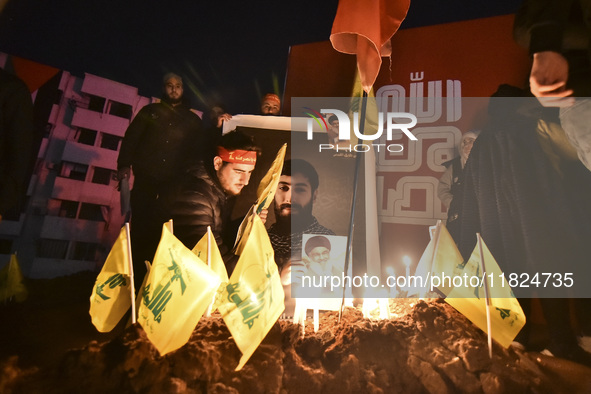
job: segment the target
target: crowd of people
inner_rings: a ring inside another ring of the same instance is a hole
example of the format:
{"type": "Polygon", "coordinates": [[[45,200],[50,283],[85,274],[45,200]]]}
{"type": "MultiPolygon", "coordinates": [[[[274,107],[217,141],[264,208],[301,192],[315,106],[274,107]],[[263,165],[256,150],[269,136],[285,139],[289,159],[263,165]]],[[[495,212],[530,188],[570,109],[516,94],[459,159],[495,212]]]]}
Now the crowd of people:
{"type": "MultiPolygon", "coordinates": [[[[515,40],[529,49],[532,59],[528,90],[503,84],[493,95],[488,108],[489,120],[481,130],[468,131],[461,136],[458,157],[442,164],[446,167],[436,193],[447,209],[446,225],[464,258],[469,258],[480,232],[503,272],[554,272],[556,268],[576,270],[588,262],[591,250],[591,122],[588,118],[591,113],[591,0],[525,0],[515,19],[515,40]]],[[[163,224],[172,219],[175,236],[190,249],[211,229],[230,276],[237,262],[233,249],[239,222],[231,216],[237,197],[248,183],[262,151],[251,136],[235,130],[222,135],[222,125],[232,117],[221,103],[213,106],[203,122],[186,101],[182,77],[170,72],[163,77],[163,95],[160,101],[143,107],[130,124],[123,139],[117,162],[117,176],[120,182],[134,180],[130,199],[132,253],[137,290],[147,271],[145,261],[152,261],[160,239],[163,224]]],[[[320,224],[312,212],[320,184],[318,173],[311,164],[301,159],[291,159],[284,163],[273,205],[275,222],[267,229],[283,283],[288,285],[292,262],[307,262],[311,266],[321,266],[330,256],[331,243],[324,235],[334,235],[333,231],[320,224]],[[303,234],[317,235],[302,246],[303,234]]],[[[22,194],[26,170],[15,157],[31,147],[32,107],[28,91],[22,82],[0,69],[0,102],[2,106],[0,145],[3,160],[0,166],[0,219],[22,194]]],[[[570,299],[567,293],[552,293],[552,297],[538,297],[550,336],[546,353],[591,366],[591,297],[570,299]]],[[[260,115],[281,115],[281,101],[278,95],[269,92],[261,100],[260,115]]],[[[338,144],[338,117],[330,115],[328,134],[330,143],[338,144]]],[[[530,347],[527,324],[515,341],[516,346],[530,347]]],[[[526,315],[530,314],[532,297],[518,298],[526,315]]],[[[260,218],[266,221],[267,213],[264,209],[260,218]]]]}
{"type": "MultiPolygon", "coordinates": [[[[123,139],[117,162],[117,176],[120,182],[129,180],[133,173],[133,185],[130,198],[131,216],[131,240],[133,261],[137,290],[147,271],[145,261],[152,262],[160,239],[163,223],[172,220],[175,236],[191,250],[210,227],[230,275],[238,259],[232,252],[238,224],[231,216],[235,198],[248,183],[261,151],[251,136],[238,131],[232,131],[222,136],[221,127],[223,122],[231,118],[222,105],[213,106],[210,113],[210,128],[205,128],[201,119],[190,107],[184,95],[183,80],[178,74],[168,73],[163,77],[163,96],[160,101],[143,107],[130,124],[123,139]]],[[[261,101],[261,114],[278,116],[280,109],[280,98],[274,94],[266,94],[261,101]]],[[[261,219],[266,220],[266,210],[260,213],[261,219]]]]}

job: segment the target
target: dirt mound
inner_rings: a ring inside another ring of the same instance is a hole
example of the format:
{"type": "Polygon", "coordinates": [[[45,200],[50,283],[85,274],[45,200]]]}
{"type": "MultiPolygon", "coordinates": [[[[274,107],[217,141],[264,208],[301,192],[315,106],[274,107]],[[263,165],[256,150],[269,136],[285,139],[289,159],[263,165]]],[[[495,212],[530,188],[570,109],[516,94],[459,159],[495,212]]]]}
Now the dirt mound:
{"type": "Polygon", "coordinates": [[[82,348],[69,351],[52,367],[20,369],[16,359],[7,359],[0,370],[0,392],[58,392],[233,393],[313,393],[437,393],[582,392],[589,383],[590,369],[566,362],[572,378],[561,379],[555,368],[549,370],[546,359],[536,354],[515,352],[495,345],[492,360],[488,355],[486,336],[455,310],[440,300],[419,301],[408,299],[396,299],[391,302],[392,319],[375,321],[365,319],[357,308],[347,308],[339,324],[337,312],[327,312],[321,315],[319,333],[313,333],[312,324],[307,324],[304,338],[299,327],[287,321],[278,321],[242,371],[234,371],[241,355],[221,317],[202,318],[189,342],[180,349],[161,358],[139,325],[126,328],[121,335],[103,342],[93,341],[82,348]],[[572,376],[573,370],[577,378],[573,384],[572,376]]]}

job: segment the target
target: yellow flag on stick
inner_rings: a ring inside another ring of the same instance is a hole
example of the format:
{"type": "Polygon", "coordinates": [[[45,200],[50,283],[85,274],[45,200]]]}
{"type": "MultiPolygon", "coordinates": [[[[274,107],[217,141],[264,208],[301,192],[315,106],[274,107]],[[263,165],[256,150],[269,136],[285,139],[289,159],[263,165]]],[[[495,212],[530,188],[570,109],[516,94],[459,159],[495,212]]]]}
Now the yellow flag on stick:
{"type": "Polygon", "coordinates": [[[248,235],[252,229],[252,216],[259,213],[264,209],[268,208],[273,200],[277,189],[282,169],[287,146],[285,143],[279,150],[270,168],[261,181],[257,189],[257,200],[253,206],[249,211],[243,220],[238,230],[235,247],[235,252],[237,255],[241,255],[248,235]]]}
{"type": "Polygon", "coordinates": [[[28,292],[23,282],[23,276],[17,259],[16,254],[12,254],[9,262],[0,272],[0,301],[6,301],[14,297],[16,302],[24,302],[28,296],[28,292]]]}
{"type": "Polygon", "coordinates": [[[521,307],[514,295],[501,270],[485,243],[481,239],[482,255],[477,244],[469,259],[459,272],[459,276],[466,274],[468,278],[483,278],[479,286],[464,286],[454,287],[445,300],[448,303],[469,319],[478,327],[488,334],[485,289],[485,280],[489,290],[490,304],[491,337],[504,347],[508,348],[526,322],[525,316],[521,307]],[[481,272],[481,259],[484,259],[486,272],[481,272]]]}
{"type": "Polygon", "coordinates": [[[240,370],[252,355],[284,310],[284,293],[280,280],[277,267],[274,261],[274,253],[265,228],[260,218],[255,215],[253,219],[253,225],[240,258],[228,284],[222,292],[222,300],[218,308],[239,349],[243,354],[235,370],[240,370]]]}
{"type": "Polygon", "coordinates": [[[438,221],[434,235],[422,255],[415,271],[415,276],[423,279],[416,282],[411,282],[412,284],[417,283],[418,285],[411,288],[408,294],[410,296],[418,295],[423,298],[430,289],[432,285],[446,296],[452,289],[451,281],[441,280],[445,277],[452,277],[457,274],[463,263],[463,259],[453,239],[446,228],[441,221],[438,221]],[[424,285],[421,288],[420,284],[424,285]]]}
{"type": "Polygon", "coordinates": [[[228,277],[227,270],[216,242],[209,226],[208,227],[207,232],[193,248],[192,252],[210,267],[220,278],[222,282],[228,282],[228,277]]]}
{"type": "Polygon", "coordinates": [[[89,312],[92,319],[92,322],[99,332],[109,332],[116,326],[123,316],[131,306],[131,285],[128,252],[128,242],[125,229],[123,226],[121,231],[106,260],[95,282],[90,299],[90,308],[89,312]]]}
{"type": "Polygon", "coordinates": [[[262,179],[257,189],[256,213],[260,213],[262,209],[267,209],[270,205],[274,198],[279,182],[286,152],[287,144],[284,144],[279,150],[270,168],[266,174],[262,179]]]}
{"type": "Polygon", "coordinates": [[[189,339],[196,325],[210,303],[221,282],[219,276],[172,234],[166,224],[164,224],[161,239],[157,249],[146,285],[143,291],[138,316],[138,320],[150,340],[162,355],[166,354],[183,346],[189,339]]]}

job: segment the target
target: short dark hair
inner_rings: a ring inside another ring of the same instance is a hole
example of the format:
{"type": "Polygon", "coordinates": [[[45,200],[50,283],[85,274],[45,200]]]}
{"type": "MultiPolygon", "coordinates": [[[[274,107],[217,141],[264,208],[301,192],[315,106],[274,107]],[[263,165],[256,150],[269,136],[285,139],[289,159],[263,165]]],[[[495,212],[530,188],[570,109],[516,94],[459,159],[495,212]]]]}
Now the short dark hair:
{"type": "Polygon", "coordinates": [[[295,174],[300,174],[307,178],[313,192],[318,189],[319,183],[319,179],[318,174],[314,167],[308,162],[304,160],[300,159],[294,159],[290,160],[287,160],[284,164],[281,175],[291,176],[293,172],[295,174]]]}
{"type": "Polygon", "coordinates": [[[222,136],[218,144],[220,146],[224,148],[229,151],[237,150],[256,151],[259,156],[261,152],[260,147],[256,143],[253,137],[240,131],[236,130],[232,130],[222,136]]]}
{"type": "Polygon", "coordinates": [[[338,121],[339,120],[337,116],[335,115],[331,115],[328,119],[328,123],[330,124],[334,121],[338,121]]]}

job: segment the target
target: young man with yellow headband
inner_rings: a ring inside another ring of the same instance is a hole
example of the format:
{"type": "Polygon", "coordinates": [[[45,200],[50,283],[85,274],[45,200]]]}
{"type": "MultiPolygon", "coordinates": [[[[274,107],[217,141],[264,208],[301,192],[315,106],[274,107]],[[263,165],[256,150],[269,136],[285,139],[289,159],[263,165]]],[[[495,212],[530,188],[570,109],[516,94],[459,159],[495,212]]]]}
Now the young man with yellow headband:
{"type": "Polygon", "coordinates": [[[207,231],[207,227],[210,226],[230,275],[237,260],[231,251],[235,240],[237,228],[232,225],[230,216],[234,203],[234,199],[249,182],[251,174],[255,167],[260,150],[251,137],[238,131],[232,131],[223,135],[212,160],[206,159],[198,165],[190,169],[179,183],[166,198],[173,224],[175,236],[191,250],[207,231]]]}

